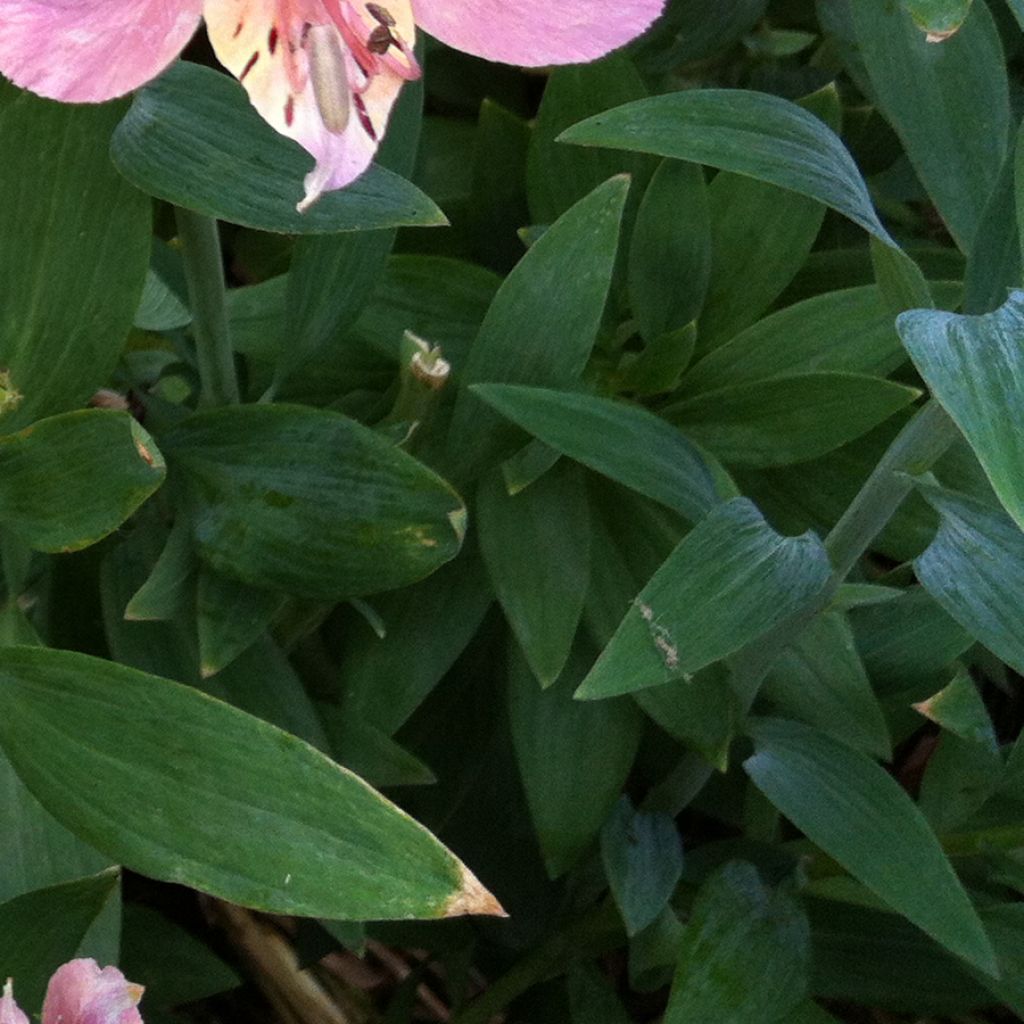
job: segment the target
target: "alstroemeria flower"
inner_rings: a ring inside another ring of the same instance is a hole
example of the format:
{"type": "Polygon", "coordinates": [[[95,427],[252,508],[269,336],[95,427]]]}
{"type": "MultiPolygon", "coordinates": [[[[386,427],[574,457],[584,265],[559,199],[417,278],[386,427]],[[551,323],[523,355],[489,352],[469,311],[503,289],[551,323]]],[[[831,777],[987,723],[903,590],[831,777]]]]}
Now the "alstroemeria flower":
{"type": "Polygon", "coordinates": [[[316,158],[316,168],[306,179],[305,207],[324,191],[348,185],[370,165],[402,85],[420,74],[413,52],[416,25],[454,47],[488,59],[529,67],[590,61],[626,43],[646,29],[661,12],[665,0],[285,0],[0,0],[0,72],[21,86],[48,97],[71,102],[98,102],[122,95],[152,79],[172,61],[190,39],[202,16],[218,59],[242,82],[259,113],[280,133],[294,139],[316,158]]]}
{"type": "MultiPolygon", "coordinates": [[[[93,959],[77,959],[64,964],[54,973],[49,982],[41,1015],[41,1024],[143,1024],[137,1006],[142,994],[142,988],[127,981],[122,973],[115,967],[100,968],[93,959]]],[[[11,983],[8,979],[0,999],[0,1024],[29,1024],[27,1017],[14,1002],[11,983]]]]}

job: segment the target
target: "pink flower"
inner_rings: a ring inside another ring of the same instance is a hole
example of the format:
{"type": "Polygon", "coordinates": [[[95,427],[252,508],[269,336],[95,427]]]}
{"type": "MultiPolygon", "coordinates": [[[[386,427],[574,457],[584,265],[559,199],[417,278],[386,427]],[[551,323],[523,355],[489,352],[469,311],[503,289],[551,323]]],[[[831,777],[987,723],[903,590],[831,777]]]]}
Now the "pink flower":
{"type": "MultiPolygon", "coordinates": [[[[144,1024],[136,1006],[142,996],[142,988],[127,981],[122,973],[115,967],[100,968],[93,959],[77,959],[64,964],[52,976],[48,985],[41,1016],[41,1024],[144,1024]]],[[[0,1024],[29,1024],[28,1019],[13,1000],[12,985],[8,980],[0,1000],[0,1024]]]]}
{"type": "Polygon", "coordinates": [[[417,25],[454,47],[488,59],[526,66],[586,62],[617,48],[643,32],[662,11],[663,0],[283,0],[0,0],[0,71],[17,84],[48,97],[73,102],[98,102],[126,93],[158,75],[186,45],[202,16],[217,57],[244,85],[258,111],[278,132],[298,141],[317,161],[307,180],[303,209],[325,191],[349,184],[369,166],[403,83],[420,75],[412,49],[417,25]]]}

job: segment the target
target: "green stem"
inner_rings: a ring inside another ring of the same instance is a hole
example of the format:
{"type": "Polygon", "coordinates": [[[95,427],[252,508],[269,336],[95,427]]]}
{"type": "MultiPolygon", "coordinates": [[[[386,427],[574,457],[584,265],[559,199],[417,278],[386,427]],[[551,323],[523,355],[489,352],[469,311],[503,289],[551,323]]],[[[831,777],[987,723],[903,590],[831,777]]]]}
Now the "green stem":
{"type": "Polygon", "coordinates": [[[834,578],[841,582],[885,526],[912,488],[911,476],[927,472],[959,436],[957,428],[942,407],[934,400],[929,400],[916,414],[895,439],[846,511],[824,541],[834,569],[834,578]]]}
{"type": "Polygon", "coordinates": [[[196,342],[197,360],[201,386],[200,404],[210,406],[236,404],[241,400],[236,376],[226,308],[226,290],[217,220],[177,206],[175,212],[193,318],[193,331],[196,342]]]}
{"type": "MultiPolygon", "coordinates": [[[[958,436],[957,428],[937,402],[930,399],[896,437],[841,518],[825,539],[825,546],[832,562],[833,572],[829,583],[815,602],[801,613],[741,650],[731,661],[732,685],[745,713],[752,707],[763,681],[782,652],[795,641],[814,618],[827,607],[850,571],[894,514],[913,486],[909,476],[925,473],[945,452],[958,436]]],[[[714,768],[687,753],[670,774],[648,793],[644,801],[645,809],[662,811],[674,815],[684,809],[709,779],[714,768]]]]}

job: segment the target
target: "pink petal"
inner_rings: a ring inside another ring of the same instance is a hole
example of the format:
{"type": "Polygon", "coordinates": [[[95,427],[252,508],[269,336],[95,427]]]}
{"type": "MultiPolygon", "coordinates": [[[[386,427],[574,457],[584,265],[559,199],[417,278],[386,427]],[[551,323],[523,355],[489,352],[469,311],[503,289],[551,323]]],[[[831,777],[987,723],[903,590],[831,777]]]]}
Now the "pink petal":
{"type": "Polygon", "coordinates": [[[13,997],[11,980],[8,979],[3,989],[2,996],[0,996],[0,1024],[29,1024],[28,1019],[14,1001],[13,997]]]}
{"type": "Polygon", "coordinates": [[[143,1024],[137,1006],[142,994],[141,987],[128,982],[120,971],[113,967],[100,968],[93,959],[78,959],[62,965],[50,979],[42,1011],[42,1024],[143,1024]]]}
{"type": "Polygon", "coordinates": [[[416,19],[422,28],[450,46],[487,59],[522,66],[538,66],[584,62],[598,58],[642,34],[662,12],[665,0],[412,0],[416,19]]]}
{"type": "MultiPolygon", "coordinates": [[[[277,0],[205,0],[204,17],[210,41],[220,62],[242,82],[254,107],[277,132],[295,140],[315,158],[315,168],[305,179],[306,195],[298,209],[306,209],[324,192],[342,187],[357,179],[370,165],[404,82],[419,73],[412,57],[393,51],[388,64],[367,80],[322,0],[294,0],[286,7],[277,0]]],[[[409,0],[385,0],[394,25],[391,31],[411,49],[415,32],[409,0]]],[[[362,3],[353,5],[343,0],[337,9],[349,15],[354,35],[364,42],[377,23],[362,3]]]]}
{"type": "Polygon", "coordinates": [[[124,94],[154,78],[179,54],[197,28],[202,0],[3,0],[0,18],[0,72],[16,84],[44,96],[71,102],[99,102],[124,94]]]}

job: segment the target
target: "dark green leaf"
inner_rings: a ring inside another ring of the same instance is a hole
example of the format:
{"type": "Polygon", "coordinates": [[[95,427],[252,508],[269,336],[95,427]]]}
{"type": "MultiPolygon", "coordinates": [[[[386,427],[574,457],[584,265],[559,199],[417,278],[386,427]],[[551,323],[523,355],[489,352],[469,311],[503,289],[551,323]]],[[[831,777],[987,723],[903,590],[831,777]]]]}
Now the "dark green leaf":
{"type": "Polygon", "coordinates": [[[251,405],[203,412],[188,418],[162,439],[189,481],[194,536],[201,556],[217,571],[252,586],[285,591],[323,601],[393,589],[426,576],[458,553],[465,530],[465,510],[458,496],[431,470],[364,426],[338,413],[287,405],[251,405]]]}
{"type": "Polygon", "coordinates": [[[139,303],[149,258],[151,211],[149,201],[115,172],[107,155],[108,139],[125,108],[121,102],[101,106],[69,105],[48,102],[0,81],[0,127],[5,153],[0,170],[0,236],[4,241],[0,254],[0,365],[9,377],[0,381],[0,413],[4,430],[16,429],[46,415],[81,406],[107,379],[115,366],[139,303]]]}
{"type": "Polygon", "coordinates": [[[274,132],[251,107],[241,87],[227,76],[198,64],[179,62],[139,93],[111,141],[111,154],[120,172],[140,189],[159,198],[207,215],[264,231],[306,234],[361,231],[407,225],[431,226],[447,223],[437,206],[410,183],[378,166],[347,188],[326,194],[302,215],[294,208],[303,196],[303,176],[312,169],[312,158],[293,142],[274,132]]]}
{"type": "Polygon", "coordinates": [[[750,501],[735,499],[711,512],[677,547],[632,604],[611,641],[580,688],[578,696],[584,699],[600,698],[662,684],[691,673],[735,651],[790,616],[808,608],[823,591],[831,571],[821,541],[811,535],[787,539],[771,529],[750,501]]]}
{"type": "Polygon", "coordinates": [[[16,997],[24,1008],[34,1013],[41,1008],[48,979],[55,970],[74,956],[86,934],[117,890],[120,875],[118,869],[112,868],[96,875],[28,892],[0,905],[0,973],[5,979],[14,978],[17,984],[16,997]]]}
{"type": "Polygon", "coordinates": [[[557,451],[622,484],[677,511],[695,521],[701,519],[718,501],[714,481],[703,457],[676,428],[640,407],[584,394],[508,385],[475,385],[471,390],[503,415],[557,451]]]}
{"type": "Polygon", "coordinates": [[[1010,133],[1009,97],[1001,41],[986,3],[975,3],[964,27],[940,46],[928,42],[905,7],[885,0],[855,0],[850,4],[860,52],[882,111],[898,133],[913,166],[963,252],[970,253],[986,203],[993,190],[1002,165],[1010,133]]]}
{"type": "Polygon", "coordinates": [[[128,413],[102,410],[82,410],[44,419],[16,434],[0,436],[0,520],[34,549],[53,552],[72,551],[89,546],[116,529],[162,484],[165,474],[163,457],[148,434],[128,413]]]}
{"type": "Polygon", "coordinates": [[[920,391],[877,377],[848,373],[823,372],[798,374],[730,385],[677,402],[662,410],[666,418],[679,425],[690,438],[708,448],[726,463],[759,467],[783,465],[813,459],[863,435],[918,398],[920,391]]]}
{"type": "Polygon", "coordinates": [[[761,1024],[790,1019],[787,1015],[806,995],[810,965],[810,932],[806,917],[792,895],[781,889],[773,891],[763,884],[754,866],[735,860],[725,865],[702,886],[683,934],[682,945],[664,1024],[761,1024]]]}
{"type": "Polygon", "coordinates": [[[922,482],[918,489],[941,516],[939,530],[930,546],[914,563],[916,576],[937,602],[973,636],[1018,670],[1024,670],[1024,613],[1020,601],[1020,584],[1024,576],[1024,533],[1002,510],[964,495],[922,482]]]}
{"type": "Polygon", "coordinates": [[[586,662],[577,648],[559,682],[543,691],[522,656],[514,649],[510,655],[508,693],[510,719],[517,760],[537,836],[549,875],[556,878],[570,869],[594,842],[626,779],[639,744],[643,716],[630,700],[613,700],[587,704],[572,700],[572,692],[585,671],[586,662]]]}
{"type": "Polygon", "coordinates": [[[974,908],[923,815],[900,785],[873,761],[825,733],[808,726],[783,720],[761,719],[749,725],[756,751],[743,765],[756,786],[792,823],[883,901],[969,963],[994,976],[997,970],[994,951],[974,908]]]}
{"type": "Polygon", "coordinates": [[[582,122],[562,134],[562,142],[639,151],[700,163],[741,174],[800,193],[836,209],[887,244],[894,244],[877,216],[857,166],[839,138],[817,117],[791,102],[768,94],[742,90],[700,89],[675,92],[630,103],[582,122]]]}
{"type": "Polygon", "coordinates": [[[560,464],[515,497],[508,494],[500,471],[492,471],[477,490],[480,546],[495,593],[529,665],[544,687],[556,681],[567,660],[578,626],[587,591],[590,562],[590,529],[585,483],[579,468],[560,464]]]}
{"type": "Polygon", "coordinates": [[[1024,526],[1024,350],[1019,343],[1024,327],[1024,292],[1015,291],[998,311],[980,317],[924,310],[903,313],[896,322],[900,337],[929,388],[957,424],[975,452],[1002,504],[1019,526],[1024,526]]]}
{"type": "Polygon", "coordinates": [[[302,741],[188,687],[81,654],[33,648],[7,648],[0,671],[0,743],[31,792],[60,822],[122,863],[144,874],[191,886],[241,904],[277,913],[347,918],[436,917],[468,912],[494,912],[493,899],[434,837],[358,779],[302,741]]]}
{"type": "Polygon", "coordinates": [[[633,313],[639,322],[642,334],[650,342],[697,319],[703,307],[710,278],[712,247],[709,203],[702,167],[692,164],[666,160],[661,165],[649,184],[639,208],[632,237],[629,260],[629,290],[633,313]]]}
{"type": "MultiPolygon", "coordinates": [[[[557,388],[572,386],[578,379],[588,359],[600,324],[615,267],[621,217],[629,186],[628,179],[619,176],[603,184],[563,215],[530,249],[497,292],[471,351],[462,377],[463,383],[500,382],[533,384],[557,388]]],[[[501,429],[499,414],[488,411],[476,396],[462,390],[458,396],[449,436],[449,450],[463,465],[477,467],[494,448],[496,427],[501,429]]]]}
{"type": "Polygon", "coordinates": [[[628,797],[623,795],[601,830],[601,849],[605,872],[617,905],[625,923],[628,935],[633,936],[650,925],[665,908],[682,874],[683,852],[680,836],[674,820],[668,815],[635,810],[628,797]]]}

